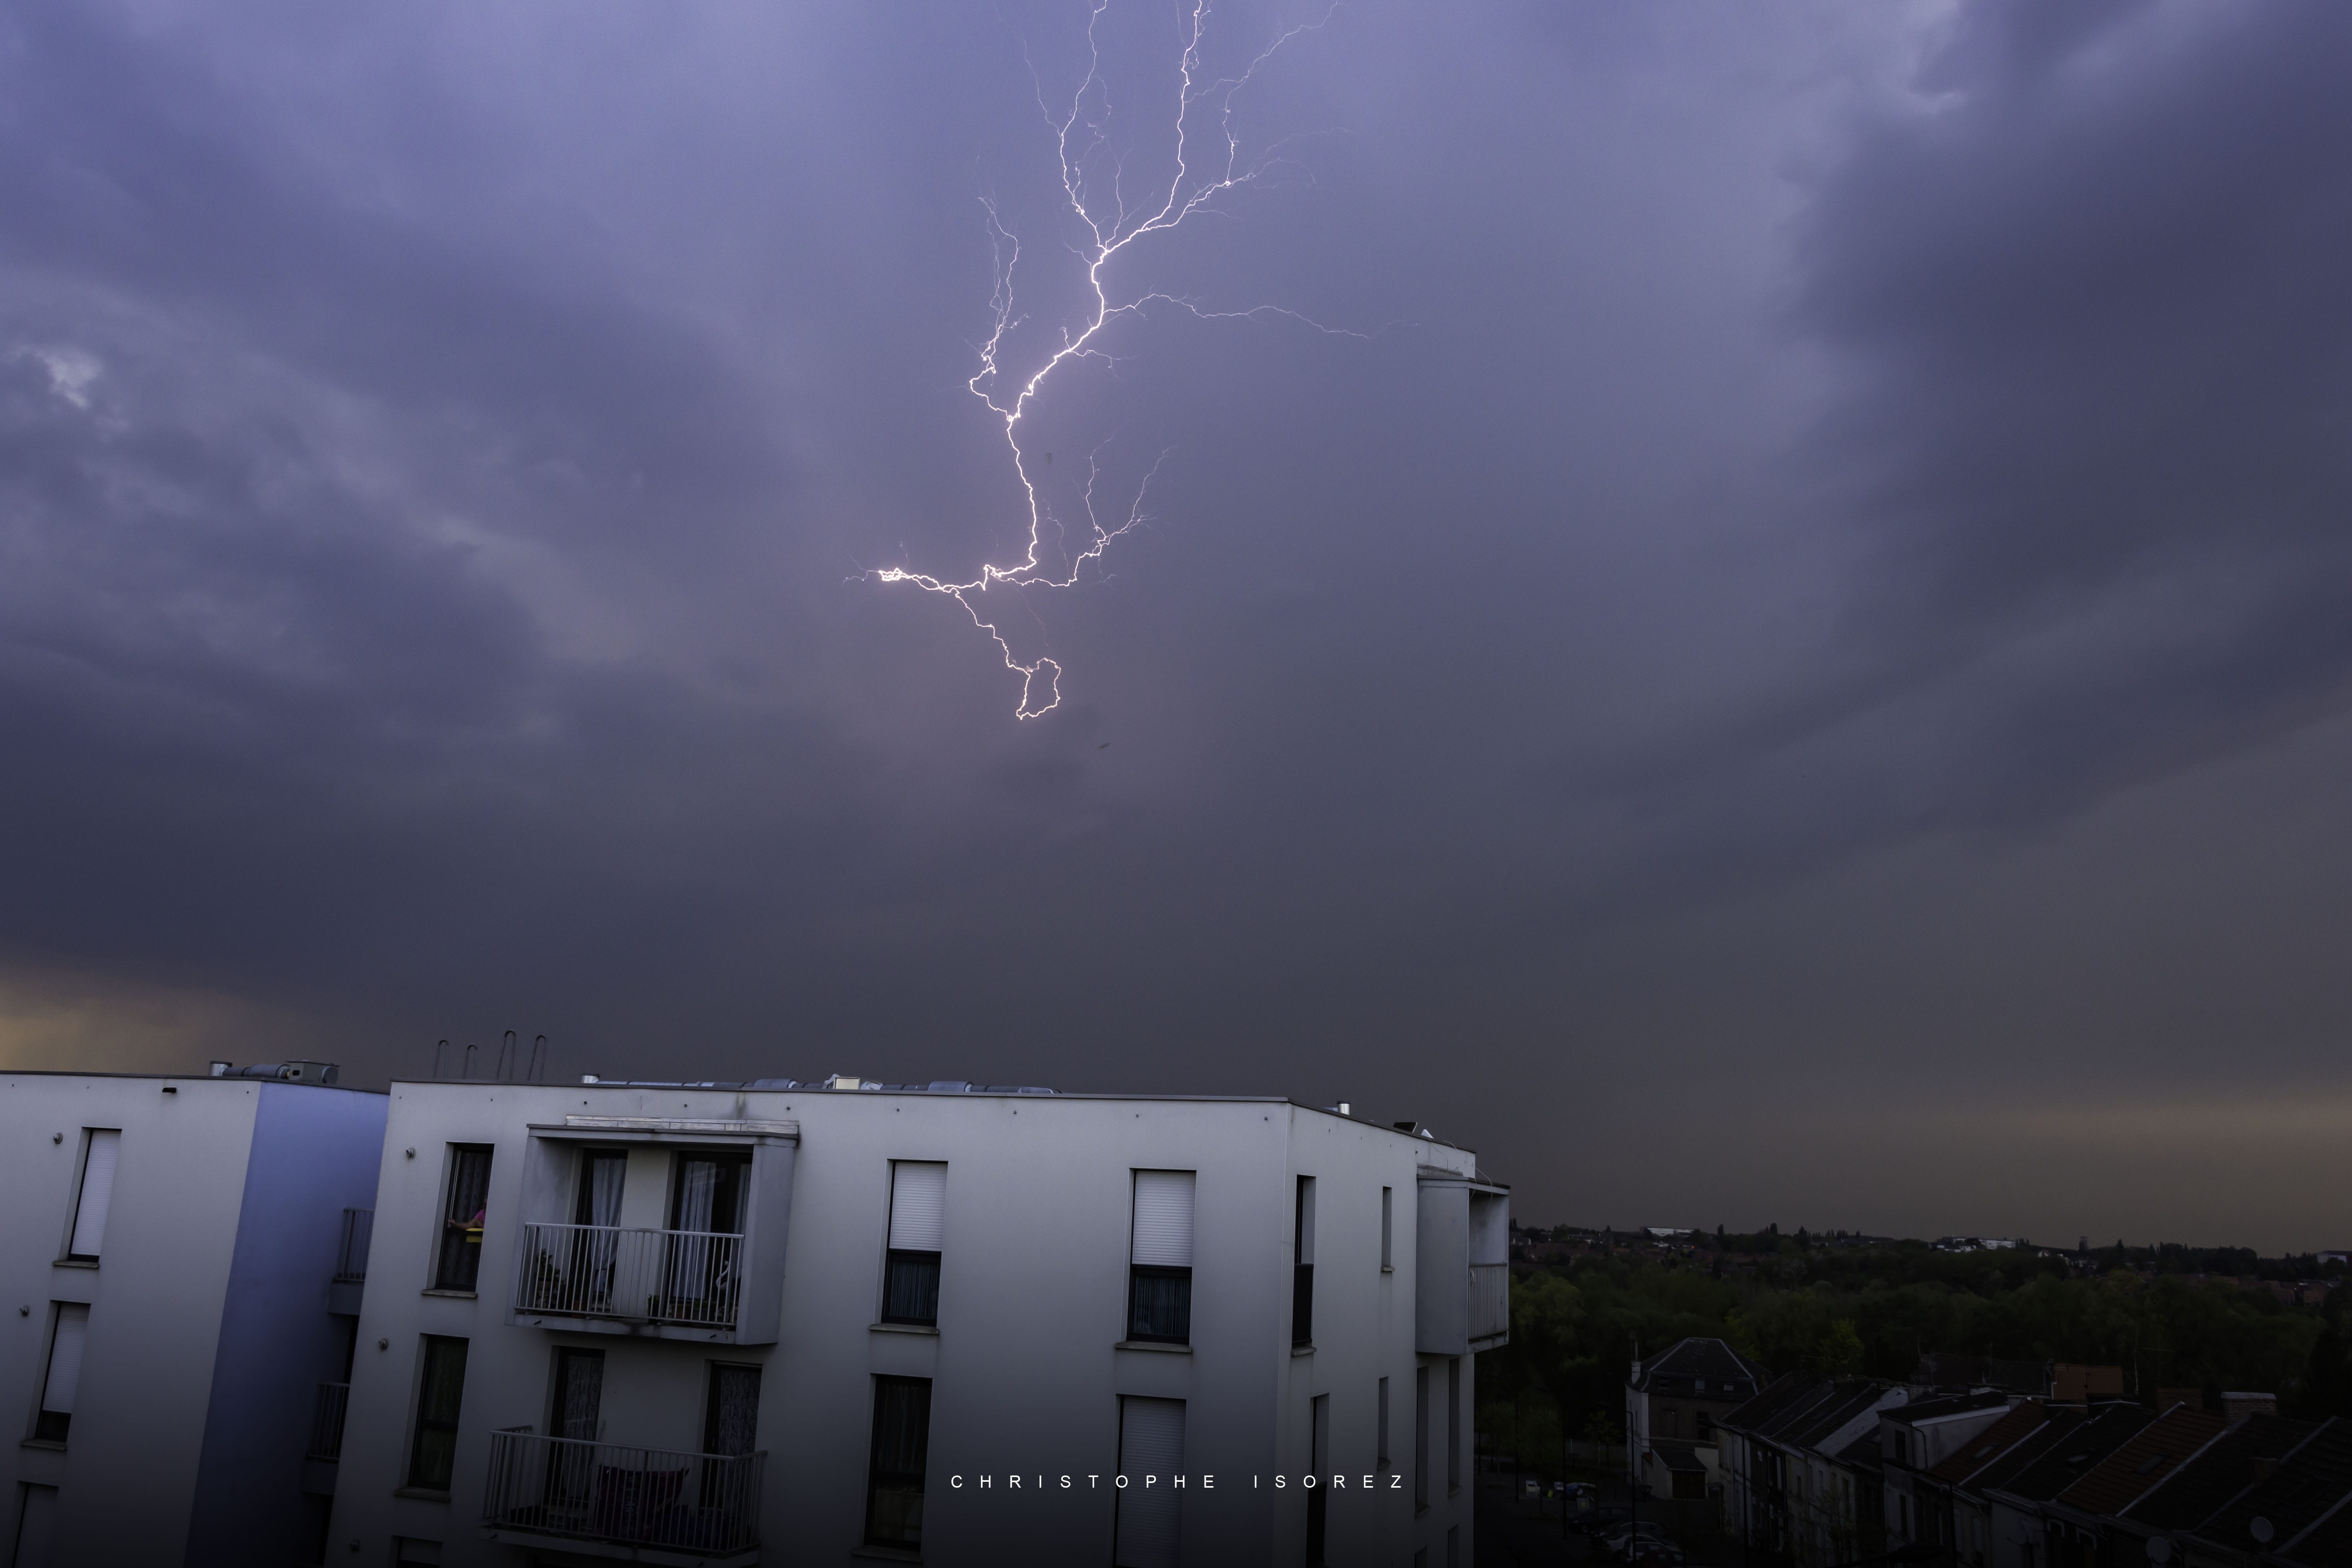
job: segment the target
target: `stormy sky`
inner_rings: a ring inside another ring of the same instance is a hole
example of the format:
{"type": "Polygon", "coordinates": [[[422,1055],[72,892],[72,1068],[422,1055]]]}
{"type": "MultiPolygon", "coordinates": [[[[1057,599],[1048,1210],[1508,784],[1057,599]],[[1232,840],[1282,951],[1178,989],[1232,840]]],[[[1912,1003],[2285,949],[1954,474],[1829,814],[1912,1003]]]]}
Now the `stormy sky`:
{"type": "MultiPolygon", "coordinates": [[[[132,1069],[314,1055],[370,1083],[430,1070],[434,1044],[548,1033],[558,1074],[965,1079],[1096,1090],[1271,1093],[1424,1123],[1478,1150],[1529,1219],[2342,1247],[2352,1157],[2352,9],[2284,0],[1969,0],[1958,5],[1346,5],[1283,45],[1232,101],[1247,185],[1105,269],[1115,298],[1173,297],[1115,322],[1024,421],[1064,558],[1091,456],[1118,515],[1155,461],[1148,520],[1068,588],[989,595],[1016,653],[1062,664],[1061,707],[1018,721],[1019,681],[955,603],[867,575],[892,565],[962,577],[1019,558],[1027,515],[999,421],[968,392],[997,283],[986,199],[1022,247],[1005,361],[1026,375],[1085,315],[1085,274],[1046,119],[1086,74],[1086,7],[184,4],[19,0],[0,26],[0,1062],[132,1069]]],[[[1182,13],[1150,0],[1104,15],[1093,191],[1138,204],[1168,183],[1182,13]]],[[[1203,75],[1227,78],[1314,9],[1234,4],[1209,18],[1203,75]]]]}

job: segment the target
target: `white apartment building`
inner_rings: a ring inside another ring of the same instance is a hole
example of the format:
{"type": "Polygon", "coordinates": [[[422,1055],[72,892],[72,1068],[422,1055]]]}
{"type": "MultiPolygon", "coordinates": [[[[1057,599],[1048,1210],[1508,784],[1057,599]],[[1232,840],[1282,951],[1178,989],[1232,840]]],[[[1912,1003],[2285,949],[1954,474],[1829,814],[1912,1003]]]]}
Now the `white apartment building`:
{"type": "Polygon", "coordinates": [[[1472,1562],[1473,1358],[1507,1334],[1507,1197],[1464,1149],[1274,1099],[1090,1097],[957,1084],[881,1086],[839,1078],[822,1084],[394,1083],[328,1562],[368,1564],[673,1563],[1366,1564],[1465,1568],[1472,1562]]]}
{"type": "Polygon", "coordinates": [[[332,1462],[309,1457],[331,1448],[358,1304],[358,1286],[332,1279],[363,1268],[364,1211],[372,1205],[387,1104],[384,1095],[336,1089],[328,1064],[289,1063],[185,1078],[11,1071],[0,1079],[0,1405],[21,1412],[0,1524],[0,1560],[16,1568],[154,1568],[163,1564],[297,1564],[320,1561],[332,1462]]]}

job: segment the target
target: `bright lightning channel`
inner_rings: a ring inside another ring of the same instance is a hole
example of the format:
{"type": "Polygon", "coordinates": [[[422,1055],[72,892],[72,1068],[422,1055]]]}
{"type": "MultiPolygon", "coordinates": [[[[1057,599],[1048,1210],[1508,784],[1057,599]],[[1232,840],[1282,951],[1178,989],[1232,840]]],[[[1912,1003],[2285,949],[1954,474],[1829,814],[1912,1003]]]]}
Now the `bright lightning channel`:
{"type": "Polygon", "coordinates": [[[980,367],[967,385],[1000,418],[1029,511],[1026,554],[1012,565],[982,564],[978,577],[959,583],[898,566],[871,570],[864,575],[882,584],[906,584],[953,598],[996,643],[1007,668],[1024,677],[1017,719],[1037,718],[1059,706],[1062,665],[1048,656],[1024,662],[974,598],[996,587],[1072,587],[1087,562],[1099,561],[1114,542],[1148,521],[1145,501],[1166,453],[1152,464],[1117,525],[1107,524],[1095,507],[1100,447],[1089,458],[1083,500],[1088,542],[1056,574],[1041,563],[1042,534],[1048,513],[1019,442],[1021,422],[1052,375],[1064,365],[1083,359],[1112,360],[1095,342],[1110,321],[1156,304],[1169,304],[1206,321],[1282,315],[1338,336],[1365,336],[1317,323],[1295,311],[1269,305],[1232,311],[1209,311],[1182,297],[1151,291],[1114,305],[1104,275],[1113,259],[1148,236],[1171,231],[1223,195],[1257,182],[1270,168],[1270,157],[1244,167],[1233,121],[1233,100],[1285,43],[1328,22],[1329,16],[1283,32],[1238,75],[1200,83],[1207,0],[1196,0],[1179,66],[1180,86],[1174,124],[1175,172],[1156,207],[1129,209],[1116,175],[1108,204],[1089,196],[1088,160],[1106,145],[1109,109],[1095,29],[1109,1],[1097,0],[1087,26],[1090,68],[1058,118],[1038,89],[1038,104],[1055,140],[1066,204],[1092,237],[1081,247],[1092,303],[1090,316],[1075,334],[1066,326],[1061,347],[1004,398],[1013,378],[998,361],[1006,336],[1015,324],[1013,281],[1020,246],[984,198],[995,262],[992,334],[979,348],[980,367]],[[1223,146],[1222,164],[1193,172],[1189,141],[1194,107],[1213,102],[1223,146]]]}

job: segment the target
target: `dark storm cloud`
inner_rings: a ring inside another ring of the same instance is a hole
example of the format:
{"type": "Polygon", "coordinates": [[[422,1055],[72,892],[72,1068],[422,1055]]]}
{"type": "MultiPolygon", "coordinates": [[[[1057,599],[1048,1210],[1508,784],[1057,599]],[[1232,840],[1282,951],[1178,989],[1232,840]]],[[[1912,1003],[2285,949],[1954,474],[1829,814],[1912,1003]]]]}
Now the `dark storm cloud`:
{"type": "MultiPolygon", "coordinates": [[[[2335,998],[2305,866],[2334,864],[2324,803],[2348,770],[2331,736],[2352,651],[2346,495],[2347,23],[2326,8],[1973,5],[1958,9],[1345,11],[1255,83],[1238,124],[1255,146],[1291,138],[1286,175],[1118,275],[1222,310],[1274,301],[1370,337],[1150,314],[1038,407],[1036,444],[1161,471],[1143,531],[1082,590],[1003,604],[1011,635],[1067,666],[1061,711],[1015,725],[1016,688],[952,604],[856,582],[861,566],[1001,562],[1022,521],[995,423],[963,391],[990,289],[982,192],[1023,237],[1024,353],[1052,341],[1076,296],[1024,50],[1049,96],[1075,81],[1084,13],[267,8],[243,15],[32,4],[0,19],[0,1050],[112,989],[143,1052],[172,994],[215,1050],[236,1009],[371,1076],[423,1068],[434,1037],[549,1028],[570,1071],[932,1075],[1356,1100],[1482,1143],[1539,1218],[1640,1202],[1648,1150],[1685,1156],[1676,1204],[1851,1203],[1820,1131],[1851,1117],[1972,1148],[2015,1095],[2130,1079],[2124,1127],[2163,1127],[2225,1037],[2253,1096],[2336,1092],[2320,1048],[2335,998]],[[2231,846],[2225,871],[2174,855],[2194,839],[2231,846]]],[[[1135,179],[1164,164],[1165,15],[1121,6],[1106,34],[1135,179]]],[[[1781,1221],[1991,1230],[2035,1183],[1891,1186],[1885,1214],[1780,1212],[1781,1221]]],[[[1243,63],[1280,17],[1221,13],[1217,69],[1243,63]]],[[[128,1055],[100,1017],[46,1038],[128,1055]]]]}

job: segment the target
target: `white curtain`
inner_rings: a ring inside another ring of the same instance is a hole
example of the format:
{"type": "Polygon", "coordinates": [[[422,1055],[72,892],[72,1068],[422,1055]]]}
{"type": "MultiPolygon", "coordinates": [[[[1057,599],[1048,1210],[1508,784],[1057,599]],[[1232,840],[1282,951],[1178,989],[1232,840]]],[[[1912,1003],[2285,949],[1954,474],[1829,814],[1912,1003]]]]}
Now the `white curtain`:
{"type": "Polygon", "coordinates": [[[676,1230],[693,1232],[710,1231],[719,1173],[716,1162],[705,1159],[688,1159],[684,1162],[681,1174],[676,1230]]]}
{"type": "Polygon", "coordinates": [[[622,1195],[626,1166],[626,1156],[595,1152],[588,1157],[588,1224],[600,1226],[616,1226],[620,1216],[622,1195]]]}

